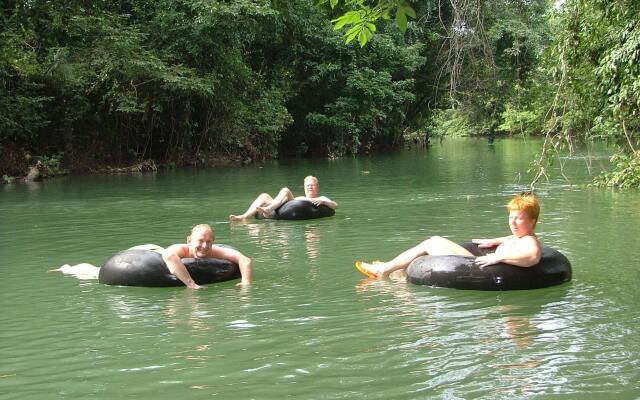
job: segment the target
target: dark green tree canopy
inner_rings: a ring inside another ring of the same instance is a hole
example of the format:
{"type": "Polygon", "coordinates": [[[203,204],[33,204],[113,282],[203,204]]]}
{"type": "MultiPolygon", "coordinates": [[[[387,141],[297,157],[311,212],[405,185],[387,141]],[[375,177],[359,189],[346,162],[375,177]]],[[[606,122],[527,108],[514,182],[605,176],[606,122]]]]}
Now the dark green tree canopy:
{"type": "MultiPolygon", "coordinates": [[[[439,1],[379,0],[271,0],[129,0],[77,1],[9,0],[0,5],[0,164],[2,175],[21,175],[34,159],[61,162],[69,169],[87,170],[102,165],[125,165],[150,159],[162,164],[204,164],[219,156],[243,161],[306,154],[334,157],[395,147],[407,138],[422,138],[437,135],[546,135],[549,149],[567,146],[577,138],[610,140],[621,145],[617,163],[626,176],[637,176],[640,117],[640,5],[634,0],[492,0],[439,1]]],[[[542,169],[551,154],[543,148],[536,164],[542,169]]],[[[633,182],[615,174],[603,181],[633,182]]]]}

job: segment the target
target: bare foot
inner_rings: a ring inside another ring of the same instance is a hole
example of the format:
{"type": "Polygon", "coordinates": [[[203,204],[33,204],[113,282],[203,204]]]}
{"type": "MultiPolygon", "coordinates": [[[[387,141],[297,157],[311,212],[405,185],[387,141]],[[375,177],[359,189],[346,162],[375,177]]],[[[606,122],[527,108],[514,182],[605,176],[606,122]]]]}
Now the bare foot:
{"type": "Polygon", "coordinates": [[[73,266],[66,264],[57,269],[53,269],[48,271],[49,272],[59,271],[65,274],[72,275],[79,279],[98,279],[99,268],[90,264],[85,263],[81,263],[73,266]]]}
{"type": "Polygon", "coordinates": [[[376,262],[372,263],[368,263],[360,261],[356,261],[355,266],[358,270],[365,275],[370,278],[374,278],[378,279],[384,277],[384,268],[382,268],[383,264],[376,262]]]}
{"type": "Polygon", "coordinates": [[[232,221],[241,221],[247,219],[242,215],[237,216],[232,214],[230,215],[229,216],[229,220],[232,221]]]}

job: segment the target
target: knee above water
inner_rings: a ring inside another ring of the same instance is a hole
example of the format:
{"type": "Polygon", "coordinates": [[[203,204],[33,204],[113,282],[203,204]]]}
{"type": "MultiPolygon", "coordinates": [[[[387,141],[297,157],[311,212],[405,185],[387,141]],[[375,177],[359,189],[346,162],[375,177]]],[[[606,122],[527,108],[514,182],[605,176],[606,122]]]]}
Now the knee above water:
{"type": "Polygon", "coordinates": [[[438,243],[443,241],[446,240],[446,239],[441,236],[433,236],[423,242],[424,243],[426,244],[431,243],[438,243]]]}

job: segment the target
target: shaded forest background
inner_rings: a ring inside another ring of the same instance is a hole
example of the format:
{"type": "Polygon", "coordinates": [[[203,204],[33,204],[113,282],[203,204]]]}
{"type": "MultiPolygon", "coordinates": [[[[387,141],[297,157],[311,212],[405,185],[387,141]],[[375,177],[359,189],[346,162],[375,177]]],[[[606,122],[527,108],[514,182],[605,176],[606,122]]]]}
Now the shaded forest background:
{"type": "Polygon", "coordinates": [[[225,160],[248,162],[291,156],[337,157],[395,148],[407,140],[420,141],[440,135],[545,135],[545,144],[535,162],[542,177],[554,150],[572,145],[577,140],[607,140],[618,145],[613,170],[598,179],[602,184],[640,187],[640,3],[635,0],[462,0],[384,1],[234,0],[167,0],[21,1],[3,0],[0,10],[0,171],[4,181],[24,175],[36,161],[51,171],[88,171],[151,162],[152,166],[210,165],[225,160]],[[378,18],[365,38],[345,44],[345,30],[331,24],[352,10],[366,16],[381,5],[388,8],[390,18],[378,18]],[[408,5],[416,18],[404,15],[408,5]]]}

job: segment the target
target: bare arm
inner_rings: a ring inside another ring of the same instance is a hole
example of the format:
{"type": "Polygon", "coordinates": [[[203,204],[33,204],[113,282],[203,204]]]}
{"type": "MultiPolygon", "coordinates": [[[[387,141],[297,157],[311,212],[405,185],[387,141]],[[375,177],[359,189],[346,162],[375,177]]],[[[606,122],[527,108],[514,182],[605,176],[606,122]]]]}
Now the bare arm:
{"type": "Polygon", "coordinates": [[[183,282],[186,286],[192,289],[200,289],[202,286],[197,285],[190,275],[181,259],[189,256],[188,246],[184,244],[176,244],[169,247],[162,252],[162,257],[166,264],[170,272],[183,282]]]}
{"type": "Polygon", "coordinates": [[[540,260],[542,250],[539,242],[535,236],[526,236],[522,238],[514,245],[504,249],[498,248],[495,253],[484,256],[477,257],[475,261],[481,268],[501,262],[521,267],[530,267],[536,265],[540,260]]]}
{"type": "Polygon", "coordinates": [[[235,249],[217,246],[213,246],[212,251],[213,257],[227,260],[232,262],[238,264],[242,278],[241,279],[240,285],[247,285],[251,283],[252,275],[252,259],[244,255],[235,249]]]}
{"type": "Polygon", "coordinates": [[[489,239],[472,239],[472,242],[478,245],[478,247],[483,248],[489,248],[498,246],[504,242],[512,237],[512,235],[508,236],[489,239]]]}

